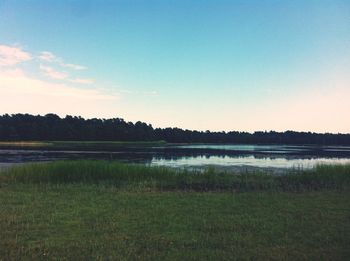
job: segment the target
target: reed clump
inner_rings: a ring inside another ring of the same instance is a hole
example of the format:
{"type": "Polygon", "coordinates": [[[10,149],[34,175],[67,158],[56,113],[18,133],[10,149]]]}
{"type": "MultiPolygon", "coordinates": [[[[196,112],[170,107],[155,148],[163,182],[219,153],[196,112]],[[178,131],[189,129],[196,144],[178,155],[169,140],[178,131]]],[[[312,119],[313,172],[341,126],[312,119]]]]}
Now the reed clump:
{"type": "Polygon", "coordinates": [[[0,175],[0,184],[26,183],[43,185],[48,184],[94,184],[128,189],[139,188],[159,190],[227,191],[304,191],[326,189],[339,189],[341,190],[350,188],[350,164],[342,165],[319,165],[313,169],[301,171],[292,171],[284,175],[275,175],[263,172],[247,173],[235,173],[221,172],[210,168],[204,171],[197,171],[179,170],[163,167],[156,167],[134,164],[128,164],[112,161],[80,160],[76,161],[60,161],[45,163],[32,163],[13,167],[3,171],[0,175]]]}

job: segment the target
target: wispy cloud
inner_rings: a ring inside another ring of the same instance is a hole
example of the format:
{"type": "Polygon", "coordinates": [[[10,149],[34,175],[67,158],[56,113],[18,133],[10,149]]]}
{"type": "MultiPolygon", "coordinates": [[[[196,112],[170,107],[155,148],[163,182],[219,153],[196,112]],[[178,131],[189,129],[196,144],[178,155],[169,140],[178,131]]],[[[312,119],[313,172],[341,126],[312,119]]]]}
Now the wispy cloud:
{"type": "Polygon", "coordinates": [[[76,70],[83,70],[87,69],[87,67],[80,65],[73,64],[69,64],[61,63],[60,65],[64,67],[69,68],[76,70]]]}
{"type": "Polygon", "coordinates": [[[85,66],[69,63],[65,63],[63,59],[62,58],[55,55],[51,52],[47,51],[42,51],[38,57],[40,60],[51,63],[56,63],[63,67],[69,68],[75,70],[84,70],[88,68],[85,66]]]}
{"type": "Polygon", "coordinates": [[[36,114],[39,113],[44,114],[48,112],[54,112],[60,115],[71,114],[78,115],[82,115],[86,117],[94,117],[97,115],[113,116],[116,106],[116,102],[119,98],[118,94],[112,93],[108,90],[101,87],[94,86],[90,88],[79,88],[78,84],[95,84],[94,80],[88,77],[76,77],[74,70],[81,70],[87,68],[79,65],[65,63],[62,59],[50,52],[42,52],[38,55],[25,51],[21,48],[16,46],[0,45],[0,94],[1,100],[0,113],[14,113],[23,112],[36,114]],[[28,61],[28,66],[20,66],[22,62],[28,61]],[[42,74],[49,78],[42,78],[42,74]],[[52,78],[57,81],[51,81],[52,78]]]}
{"type": "Polygon", "coordinates": [[[47,76],[53,79],[62,80],[67,78],[68,76],[68,74],[64,72],[60,72],[56,70],[51,67],[40,64],[40,70],[47,76]]]}
{"type": "Polygon", "coordinates": [[[43,53],[42,51],[38,57],[40,59],[47,62],[53,62],[57,61],[57,57],[53,54],[52,53],[47,51],[43,51],[43,53]]]}
{"type": "Polygon", "coordinates": [[[92,79],[87,79],[78,78],[70,80],[70,81],[74,83],[85,84],[93,84],[94,82],[94,80],[92,79]]]}
{"type": "Polygon", "coordinates": [[[121,93],[133,95],[137,95],[152,96],[159,96],[159,93],[156,91],[155,90],[151,91],[134,91],[122,89],[122,90],[118,91],[121,93]]]}
{"type": "Polygon", "coordinates": [[[32,59],[32,55],[30,53],[23,51],[20,47],[4,45],[0,45],[0,66],[12,66],[32,59]]]}
{"type": "MultiPolygon", "coordinates": [[[[68,68],[74,70],[84,70],[88,68],[85,66],[69,63],[65,63],[63,59],[48,51],[42,51],[38,56],[33,56],[30,52],[24,51],[21,47],[8,45],[0,45],[0,67],[5,68],[9,67],[18,69],[16,65],[20,64],[20,63],[32,60],[35,57],[41,61],[39,68],[46,76],[56,80],[65,80],[69,82],[81,84],[93,84],[95,80],[87,78],[81,78],[69,79],[69,74],[54,67],[61,67],[68,68]]],[[[1,70],[4,72],[4,69],[1,70]]],[[[38,65],[32,64],[36,66],[38,65]]]]}
{"type": "Polygon", "coordinates": [[[48,112],[53,112],[63,116],[67,114],[80,115],[87,117],[94,117],[100,115],[112,116],[113,109],[115,106],[115,101],[118,100],[118,96],[99,89],[85,89],[77,88],[68,84],[62,83],[52,83],[29,76],[18,69],[14,70],[0,71],[0,88],[1,100],[0,113],[14,113],[23,112],[37,114],[37,113],[44,114],[48,112]]]}
{"type": "MultiPolygon", "coordinates": [[[[40,67],[41,71],[42,71],[48,76],[53,79],[57,79],[61,80],[66,79],[70,82],[82,84],[93,84],[95,80],[89,79],[78,78],[74,79],[67,79],[68,77],[68,73],[59,71],[54,69],[50,66],[42,65],[41,63],[40,67]]],[[[87,69],[87,67],[80,65],[69,63],[65,63],[63,59],[48,51],[42,51],[38,57],[41,61],[58,65],[62,67],[71,69],[76,70],[83,70],[87,69]]]]}

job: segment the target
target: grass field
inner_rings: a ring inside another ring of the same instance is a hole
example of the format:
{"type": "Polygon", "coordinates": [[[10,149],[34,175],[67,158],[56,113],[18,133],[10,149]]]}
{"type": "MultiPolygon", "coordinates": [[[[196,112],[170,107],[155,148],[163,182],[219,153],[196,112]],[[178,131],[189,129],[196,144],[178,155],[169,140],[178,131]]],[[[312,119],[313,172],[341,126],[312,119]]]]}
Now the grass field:
{"type": "Polygon", "coordinates": [[[261,173],[232,175],[227,173],[217,173],[210,170],[204,173],[189,173],[167,169],[98,161],[76,161],[26,165],[0,172],[0,259],[5,260],[17,259],[52,260],[72,259],[77,260],[95,259],[132,260],[138,259],[145,260],[347,260],[350,255],[350,192],[349,188],[350,166],[321,166],[307,173],[292,173],[286,176],[273,176],[261,173]]]}

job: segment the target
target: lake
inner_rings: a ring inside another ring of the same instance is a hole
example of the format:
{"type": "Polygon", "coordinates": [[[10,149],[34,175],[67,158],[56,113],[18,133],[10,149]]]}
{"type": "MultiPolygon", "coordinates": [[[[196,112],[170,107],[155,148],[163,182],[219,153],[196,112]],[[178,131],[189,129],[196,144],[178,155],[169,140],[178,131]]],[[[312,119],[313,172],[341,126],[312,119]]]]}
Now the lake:
{"type": "Polygon", "coordinates": [[[50,161],[68,159],[95,159],[116,160],[131,163],[138,163],[155,166],[164,166],[178,168],[200,169],[210,166],[218,168],[231,170],[246,171],[258,169],[268,169],[278,172],[288,169],[309,169],[320,163],[335,164],[350,163],[350,147],[340,146],[298,146],[276,145],[223,145],[194,144],[190,145],[167,145],[151,147],[123,148],[113,151],[88,151],[66,150],[62,151],[58,150],[27,150],[0,149],[0,167],[6,167],[16,164],[20,164],[28,162],[35,162],[50,161]]]}

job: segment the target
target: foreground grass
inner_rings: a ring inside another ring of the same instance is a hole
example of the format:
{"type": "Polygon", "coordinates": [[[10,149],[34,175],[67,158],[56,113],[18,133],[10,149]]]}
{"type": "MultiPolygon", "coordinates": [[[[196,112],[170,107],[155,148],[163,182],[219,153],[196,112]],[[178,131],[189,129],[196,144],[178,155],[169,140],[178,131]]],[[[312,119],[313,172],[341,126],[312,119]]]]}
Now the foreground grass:
{"type": "Polygon", "coordinates": [[[161,168],[153,168],[100,161],[62,162],[34,164],[14,168],[0,173],[0,260],[28,259],[35,260],[84,260],[89,259],[136,260],[346,260],[350,255],[350,213],[349,166],[319,166],[316,170],[305,173],[292,173],[288,178],[259,174],[234,175],[210,171],[203,173],[189,173],[161,168]]]}
{"type": "Polygon", "coordinates": [[[61,185],[54,187],[36,187],[28,185],[0,188],[0,259],[6,260],[23,259],[39,260],[44,259],[65,259],[84,260],[89,259],[140,260],[235,260],[346,260],[349,256],[350,223],[349,192],[342,192],[272,193],[224,193],[170,192],[137,193],[119,191],[113,188],[104,188],[92,185],[61,185]]]}

